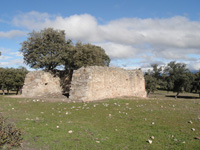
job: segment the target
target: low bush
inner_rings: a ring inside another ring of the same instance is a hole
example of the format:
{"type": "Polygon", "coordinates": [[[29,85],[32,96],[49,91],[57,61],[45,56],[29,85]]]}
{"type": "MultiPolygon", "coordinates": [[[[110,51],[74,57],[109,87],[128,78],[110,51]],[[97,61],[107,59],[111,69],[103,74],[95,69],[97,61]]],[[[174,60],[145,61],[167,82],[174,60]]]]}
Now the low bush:
{"type": "Polygon", "coordinates": [[[7,122],[7,118],[4,118],[0,113],[0,150],[1,148],[4,149],[11,149],[13,147],[20,147],[23,139],[22,137],[22,133],[20,129],[17,129],[13,123],[9,123],[7,122]]]}

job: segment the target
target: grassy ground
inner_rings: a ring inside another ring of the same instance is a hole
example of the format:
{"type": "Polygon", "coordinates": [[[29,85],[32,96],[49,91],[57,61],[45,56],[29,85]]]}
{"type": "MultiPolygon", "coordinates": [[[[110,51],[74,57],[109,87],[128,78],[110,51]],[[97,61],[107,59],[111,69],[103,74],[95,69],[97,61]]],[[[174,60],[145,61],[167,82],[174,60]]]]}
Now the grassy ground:
{"type": "MultiPolygon", "coordinates": [[[[47,149],[56,150],[64,150],[68,149],[81,150],[123,150],[127,149],[156,150],[180,150],[200,150],[200,140],[195,139],[195,137],[200,137],[200,99],[196,98],[192,99],[176,99],[169,97],[164,97],[165,92],[160,92],[151,95],[151,99],[144,99],[132,98],[131,100],[127,98],[121,99],[114,99],[88,103],[71,103],[57,102],[51,103],[36,99],[17,99],[0,96],[0,111],[5,116],[16,123],[18,127],[22,129],[24,133],[24,142],[23,146],[25,150],[34,149],[43,150],[47,149]],[[147,143],[148,140],[152,140],[152,144],[147,143]],[[150,138],[154,135],[154,139],[150,138]]],[[[169,95],[173,95],[173,93],[169,93],[169,95]]]]}

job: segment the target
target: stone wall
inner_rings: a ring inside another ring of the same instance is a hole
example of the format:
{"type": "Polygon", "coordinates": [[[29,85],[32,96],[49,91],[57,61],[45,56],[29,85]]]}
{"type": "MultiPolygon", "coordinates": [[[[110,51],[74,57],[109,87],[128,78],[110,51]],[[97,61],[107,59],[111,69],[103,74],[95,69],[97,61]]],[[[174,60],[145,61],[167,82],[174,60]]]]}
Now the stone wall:
{"type": "Polygon", "coordinates": [[[29,72],[26,76],[22,92],[22,96],[25,97],[37,97],[42,96],[55,94],[62,95],[62,88],[60,86],[60,79],[59,77],[55,77],[51,74],[47,72],[41,71],[32,71],[34,72],[29,72]]]}
{"type": "Polygon", "coordinates": [[[143,74],[141,70],[127,70],[120,68],[103,67],[91,66],[93,67],[89,67],[85,68],[83,67],[75,71],[74,72],[72,78],[70,94],[70,99],[77,100],[87,101],[98,100],[108,98],[112,98],[124,96],[146,97],[145,84],[145,82],[143,74]]]}

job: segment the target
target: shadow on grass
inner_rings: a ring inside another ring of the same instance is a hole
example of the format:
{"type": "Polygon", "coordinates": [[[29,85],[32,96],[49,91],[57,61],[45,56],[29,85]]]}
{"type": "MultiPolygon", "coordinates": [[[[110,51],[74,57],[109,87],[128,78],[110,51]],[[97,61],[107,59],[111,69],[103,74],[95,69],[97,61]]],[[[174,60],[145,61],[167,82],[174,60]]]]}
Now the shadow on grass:
{"type": "MultiPolygon", "coordinates": [[[[200,97],[190,96],[177,96],[177,98],[188,99],[200,99],[200,97]]],[[[164,97],[168,97],[175,98],[175,95],[167,95],[164,97]]]]}
{"type": "MultiPolygon", "coordinates": [[[[5,93],[5,95],[16,95],[16,93],[5,93]]],[[[3,95],[3,93],[0,93],[0,95],[3,95]]]]}

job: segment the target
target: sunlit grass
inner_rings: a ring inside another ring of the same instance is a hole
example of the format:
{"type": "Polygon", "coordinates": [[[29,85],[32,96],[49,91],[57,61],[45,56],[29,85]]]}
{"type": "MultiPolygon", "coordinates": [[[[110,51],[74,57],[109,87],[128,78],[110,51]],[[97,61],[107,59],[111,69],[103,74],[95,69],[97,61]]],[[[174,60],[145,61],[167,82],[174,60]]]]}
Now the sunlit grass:
{"type": "Polygon", "coordinates": [[[4,116],[9,117],[10,120],[15,122],[19,128],[23,129],[24,133],[24,148],[31,147],[37,149],[53,149],[51,150],[75,149],[79,150],[84,149],[101,149],[105,150],[116,149],[150,149],[154,150],[173,149],[200,149],[200,141],[193,138],[200,136],[200,99],[165,99],[163,100],[154,96],[153,99],[143,99],[133,98],[130,100],[126,99],[114,99],[88,103],[47,102],[37,99],[17,99],[0,96],[0,112],[2,112],[4,116]],[[148,143],[148,139],[152,141],[152,144],[148,143]]]}

